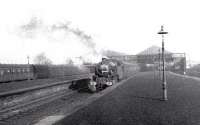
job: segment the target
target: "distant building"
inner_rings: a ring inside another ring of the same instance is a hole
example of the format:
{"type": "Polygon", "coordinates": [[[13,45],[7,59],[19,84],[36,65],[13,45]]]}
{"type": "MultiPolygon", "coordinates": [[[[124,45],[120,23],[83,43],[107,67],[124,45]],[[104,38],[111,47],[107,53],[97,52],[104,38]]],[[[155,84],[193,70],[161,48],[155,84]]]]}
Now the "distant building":
{"type": "MultiPolygon", "coordinates": [[[[109,58],[113,58],[118,59],[120,60],[131,63],[138,64],[140,68],[140,71],[147,71],[158,70],[162,70],[162,56],[161,52],[162,52],[161,48],[156,46],[152,46],[148,48],[141,52],[136,55],[127,55],[113,56],[109,58]]],[[[186,68],[186,60],[185,53],[174,53],[167,51],[165,51],[165,63],[166,61],[165,68],[168,72],[169,71],[175,72],[181,74],[185,74],[186,68]]]]}

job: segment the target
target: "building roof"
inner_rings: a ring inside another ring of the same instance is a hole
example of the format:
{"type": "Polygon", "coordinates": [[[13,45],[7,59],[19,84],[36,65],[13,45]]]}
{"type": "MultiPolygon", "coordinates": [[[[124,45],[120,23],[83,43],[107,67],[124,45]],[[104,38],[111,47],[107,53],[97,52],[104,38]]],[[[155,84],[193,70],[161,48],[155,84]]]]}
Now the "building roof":
{"type": "MultiPolygon", "coordinates": [[[[162,48],[157,46],[152,46],[148,48],[137,54],[138,55],[154,55],[159,54],[159,49],[161,54],[162,50],[162,48]]],[[[170,52],[166,50],[165,49],[165,54],[169,54],[172,52],[170,52]]]]}

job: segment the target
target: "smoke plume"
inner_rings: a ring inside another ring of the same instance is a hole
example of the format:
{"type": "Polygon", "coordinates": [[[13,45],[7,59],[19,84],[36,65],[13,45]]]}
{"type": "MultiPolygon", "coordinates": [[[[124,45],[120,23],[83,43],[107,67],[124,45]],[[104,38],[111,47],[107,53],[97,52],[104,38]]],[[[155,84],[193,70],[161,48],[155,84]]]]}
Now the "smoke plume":
{"type": "Polygon", "coordinates": [[[23,25],[19,26],[20,31],[19,34],[20,36],[33,39],[33,38],[38,37],[35,35],[39,35],[37,34],[41,31],[39,31],[42,27],[42,20],[40,20],[40,19],[36,17],[32,17],[28,23],[23,25]]]}
{"type": "Polygon", "coordinates": [[[71,24],[67,22],[65,23],[54,24],[51,26],[51,30],[50,30],[51,32],[60,31],[64,30],[66,33],[70,33],[74,34],[77,38],[79,38],[82,43],[89,48],[94,50],[95,52],[95,47],[96,45],[93,41],[92,37],[89,35],[88,35],[83,31],[82,31],[78,28],[71,28],[69,25],[71,24]]]}
{"type": "MultiPolygon", "coordinates": [[[[28,41],[32,42],[28,44],[33,44],[37,47],[34,51],[38,51],[34,53],[39,53],[44,52],[48,58],[50,58],[55,64],[65,63],[66,59],[69,58],[74,59],[76,62],[77,58],[77,57],[81,57],[79,62],[86,62],[95,63],[99,61],[100,61],[101,55],[96,49],[96,45],[91,35],[89,35],[85,32],[77,27],[72,27],[70,21],[51,23],[52,24],[45,23],[45,21],[40,18],[36,17],[32,17],[28,22],[17,27],[18,36],[19,36],[25,40],[23,41],[28,41]]],[[[30,49],[34,49],[32,45],[30,49]]]]}

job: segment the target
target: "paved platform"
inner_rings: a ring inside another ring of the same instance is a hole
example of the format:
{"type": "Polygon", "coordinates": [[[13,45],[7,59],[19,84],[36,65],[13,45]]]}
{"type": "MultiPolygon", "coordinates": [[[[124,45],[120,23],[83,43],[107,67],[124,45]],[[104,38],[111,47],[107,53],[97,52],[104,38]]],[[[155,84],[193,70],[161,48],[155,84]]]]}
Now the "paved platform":
{"type": "Polygon", "coordinates": [[[162,89],[160,78],[159,80],[158,75],[153,72],[142,72],[144,73],[139,73],[133,78],[129,80],[116,89],[76,112],[69,116],[56,123],[56,125],[196,125],[200,124],[200,84],[199,80],[178,75],[171,73],[167,73],[168,95],[168,101],[161,101],[162,95],[161,87],[162,89]]]}

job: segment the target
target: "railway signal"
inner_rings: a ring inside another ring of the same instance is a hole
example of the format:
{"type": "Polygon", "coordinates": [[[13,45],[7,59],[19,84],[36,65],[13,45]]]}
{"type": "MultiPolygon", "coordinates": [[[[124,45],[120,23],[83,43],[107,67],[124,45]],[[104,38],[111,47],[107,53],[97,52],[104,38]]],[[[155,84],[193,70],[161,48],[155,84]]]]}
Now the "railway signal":
{"type": "Polygon", "coordinates": [[[167,84],[166,80],[165,67],[165,55],[164,40],[164,35],[169,33],[165,31],[164,32],[164,28],[165,27],[161,26],[161,30],[157,33],[161,35],[162,35],[162,80],[163,84],[162,82],[163,96],[163,101],[166,101],[167,99],[167,84]]]}

